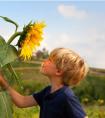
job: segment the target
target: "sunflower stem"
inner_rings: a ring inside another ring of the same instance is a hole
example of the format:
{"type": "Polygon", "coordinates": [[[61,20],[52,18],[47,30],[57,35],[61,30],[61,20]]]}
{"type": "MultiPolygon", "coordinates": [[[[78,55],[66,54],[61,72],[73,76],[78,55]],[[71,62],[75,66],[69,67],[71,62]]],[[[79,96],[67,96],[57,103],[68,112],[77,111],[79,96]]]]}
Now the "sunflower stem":
{"type": "Polygon", "coordinates": [[[15,32],[9,39],[7,42],[7,44],[9,44],[18,36],[22,34],[22,32],[15,32]]]}
{"type": "Polygon", "coordinates": [[[19,84],[21,90],[23,88],[21,82],[20,84],[19,78],[11,64],[9,64],[11,63],[7,64],[7,66],[9,70],[9,71],[13,73],[18,84],[19,84]]]}

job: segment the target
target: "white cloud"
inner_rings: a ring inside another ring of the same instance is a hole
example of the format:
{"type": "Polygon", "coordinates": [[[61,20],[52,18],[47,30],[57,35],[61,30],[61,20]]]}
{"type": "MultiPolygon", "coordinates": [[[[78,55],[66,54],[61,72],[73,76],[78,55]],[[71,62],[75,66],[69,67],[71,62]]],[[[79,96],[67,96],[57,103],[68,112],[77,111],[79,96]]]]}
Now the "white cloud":
{"type": "Polygon", "coordinates": [[[58,47],[64,47],[69,48],[75,51],[81,55],[87,62],[89,65],[90,66],[101,68],[105,68],[105,57],[104,53],[105,49],[105,43],[104,45],[105,39],[105,34],[100,33],[99,31],[93,28],[94,29],[87,30],[89,31],[84,31],[84,35],[83,37],[78,35],[78,34],[76,35],[68,33],[60,32],[62,33],[50,34],[51,33],[46,34],[45,42],[47,43],[46,46],[47,44],[47,49],[50,51],[55,48],[58,47]]]}
{"type": "Polygon", "coordinates": [[[82,19],[86,18],[88,15],[86,11],[77,9],[76,6],[70,5],[62,5],[64,4],[60,5],[59,4],[58,9],[59,13],[64,16],[67,17],[73,18],[82,19]]]}
{"type": "Polygon", "coordinates": [[[83,47],[82,48],[79,44],[78,47],[82,55],[83,53],[84,57],[86,57],[90,66],[101,68],[105,68],[105,60],[104,62],[105,58],[105,53],[104,55],[105,49],[105,33],[104,33],[105,31],[100,30],[102,29],[91,28],[91,29],[86,30],[88,31],[84,31],[84,35],[81,40],[80,42],[83,43],[83,47]]]}
{"type": "Polygon", "coordinates": [[[64,33],[61,33],[58,37],[59,40],[56,41],[56,44],[61,45],[67,45],[69,43],[70,37],[69,38],[68,34],[64,33]]]}

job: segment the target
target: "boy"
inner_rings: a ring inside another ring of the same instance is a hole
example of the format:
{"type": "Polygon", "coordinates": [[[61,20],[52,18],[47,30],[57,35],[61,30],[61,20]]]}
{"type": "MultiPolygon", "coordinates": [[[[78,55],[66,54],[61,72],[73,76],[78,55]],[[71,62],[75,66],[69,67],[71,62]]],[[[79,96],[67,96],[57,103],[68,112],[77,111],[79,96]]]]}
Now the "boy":
{"type": "Polygon", "coordinates": [[[87,118],[85,113],[82,108],[78,100],[71,89],[69,87],[70,85],[73,86],[77,84],[81,80],[85,77],[88,71],[88,68],[86,64],[82,58],[77,54],[71,50],[64,48],[55,48],[51,53],[48,59],[45,60],[42,65],[40,71],[50,79],[51,84],[52,85],[47,87],[38,93],[33,93],[33,94],[29,96],[25,96],[21,95],[12,88],[9,85],[3,78],[1,75],[0,80],[0,85],[7,90],[16,106],[20,107],[21,108],[29,107],[39,105],[40,107],[40,118],[87,118]]]}

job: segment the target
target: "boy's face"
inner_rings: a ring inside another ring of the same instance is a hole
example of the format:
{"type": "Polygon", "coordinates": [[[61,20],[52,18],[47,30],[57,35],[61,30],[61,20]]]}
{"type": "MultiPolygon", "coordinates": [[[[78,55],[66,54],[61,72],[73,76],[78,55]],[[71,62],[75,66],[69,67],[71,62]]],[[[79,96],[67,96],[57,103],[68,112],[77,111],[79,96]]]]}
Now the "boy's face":
{"type": "Polygon", "coordinates": [[[55,64],[48,58],[47,60],[46,58],[46,60],[42,62],[42,65],[40,70],[43,74],[49,76],[47,77],[51,77],[56,76],[56,73],[58,69],[57,69],[55,64]]]}

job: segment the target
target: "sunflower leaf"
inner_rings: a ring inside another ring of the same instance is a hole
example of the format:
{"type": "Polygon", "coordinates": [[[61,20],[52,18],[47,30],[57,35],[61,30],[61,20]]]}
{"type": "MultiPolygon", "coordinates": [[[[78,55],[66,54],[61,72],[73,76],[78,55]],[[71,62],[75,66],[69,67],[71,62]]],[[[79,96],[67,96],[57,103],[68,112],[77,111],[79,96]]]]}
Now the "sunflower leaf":
{"type": "Polygon", "coordinates": [[[0,66],[2,67],[9,63],[13,62],[18,56],[16,55],[18,54],[16,48],[14,46],[10,45],[7,45],[6,43],[2,45],[0,45],[0,66]]]}
{"type": "Polygon", "coordinates": [[[12,113],[12,106],[10,98],[8,94],[6,94],[8,93],[3,91],[1,92],[0,93],[0,118],[13,118],[12,113]]]}

